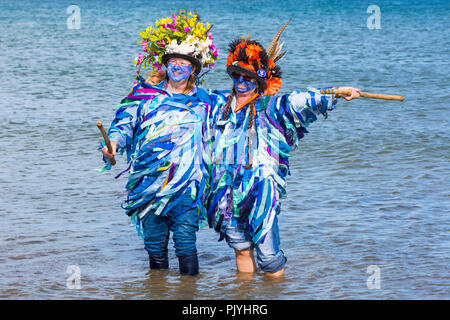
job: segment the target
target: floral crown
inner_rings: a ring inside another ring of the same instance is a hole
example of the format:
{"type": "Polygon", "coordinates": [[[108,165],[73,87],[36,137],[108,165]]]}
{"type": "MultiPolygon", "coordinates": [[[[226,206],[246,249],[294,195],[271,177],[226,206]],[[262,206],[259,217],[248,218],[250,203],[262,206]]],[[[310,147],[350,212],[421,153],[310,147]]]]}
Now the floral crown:
{"type": "Polygon", "coordinates": [[[191,12],[187,13],[186,10],[180,10],[178,14],[173,13],[171,17],[167,17],[156,21],[154,26],[149,27],[139,33],[142,40],[138,41],[141,45],[144,52],[140,52],[138,57],[132,61],[138,68],[137,73],[140,74],[141,68],[146,69],[150,64],[153,73],[161,71],[163,66],[171,56],[184,57],[193,63],[196,68],[197,75],[202,67],[210,69],[214,68],[214,63],[218,58],[218,50],[215,46],[210,31],[213,26],[208,23],[204,24],[196,13],[191,12]]]}

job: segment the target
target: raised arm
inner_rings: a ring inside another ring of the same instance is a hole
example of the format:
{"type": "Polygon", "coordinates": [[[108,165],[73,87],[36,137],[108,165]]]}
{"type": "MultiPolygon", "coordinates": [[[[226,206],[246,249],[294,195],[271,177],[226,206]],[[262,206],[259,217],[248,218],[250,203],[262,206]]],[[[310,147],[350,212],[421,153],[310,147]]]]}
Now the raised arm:
{"type": "Polygon", "coordinates": [[[142,101],[140,100],[130,100],[124,99],[119,105],[108,131],[108,137],[110,138],[113,149],[112,153],[109,153],[107,147],[102,144],[103,148],[101,150],[105,158],[110,159],[115,156],[117,150],[127,150],[127,159],[129,160],[131,150],[132,150],[135,128],[137,123],[139,106],[142,101]]]}
{"type": "Polygon", "coordinates": [[[116,153],[117,150],[127,150],[127,161],[129,161],[134,148],[136,132],[138,134],[136,129],[138,125],[139,113],[140,107],[149,94],[162,93],[160,86],[150,88],[148,84],[146,84],[145,79],[141,77],[138,84],[133,87],[128,96],[124,98],[118,106],[114,118],[108,131],[108,135],[111,141],[113,152],[109,153],[106,147],[102,143],[102,152],[105,158],[111,159],[116,153]]]}

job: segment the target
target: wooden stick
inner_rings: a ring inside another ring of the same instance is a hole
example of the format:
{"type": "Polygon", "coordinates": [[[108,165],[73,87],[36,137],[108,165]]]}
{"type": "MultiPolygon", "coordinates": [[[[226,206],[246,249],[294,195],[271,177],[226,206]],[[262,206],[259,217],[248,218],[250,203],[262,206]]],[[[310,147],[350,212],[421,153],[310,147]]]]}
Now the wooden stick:
{"type": "MultiPolygon", "coordinates": [[[[405,97],[396,95],[391,95],[372,93],[360,92],[360,96],[366,98],[382,99],[386,100],[390,100],[403,101],[405,97]]],[[[320,92],[323,94],[334,94],[347,95],[351,95],[351,90],[343,89],[322,89],[320,92]]]]}
{"type": "MultiPolygon", "coordinates": [[[[109,138],[103,126],[101,121],[97,121],[97,126],[99,129],[105,141],[108,151],[108,152],[112,154],[113,151],[111,143],[109,138]]],[[[110,162],[113,167],[116,163],[115,159],[114,157],[110,159],[110,162]]]]}

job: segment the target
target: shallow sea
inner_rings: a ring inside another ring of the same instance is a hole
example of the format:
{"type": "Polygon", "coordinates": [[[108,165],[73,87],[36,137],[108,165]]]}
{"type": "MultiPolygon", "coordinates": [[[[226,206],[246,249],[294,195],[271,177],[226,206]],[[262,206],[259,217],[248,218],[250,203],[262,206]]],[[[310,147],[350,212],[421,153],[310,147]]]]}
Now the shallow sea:
{"type": "Polygon", "coordinates": [[[171,1],[171,7],[164,1],[76,1],[81,17],[80,29],[68,29],[67,1],[0,1],[0,100],[2,119],[0,130],[0,248],[0,299],[450,299],[449,145],[450,5],[448,1],[221,1],[171,1]],[[116,106],[129,89],[134,73],[132,62],[139,49],[137,34],[149,24],[181,7],[199,11],[204,21],[211,21],[220,56],[217,66],[207,77],[204,88],[229,89],[231,83],[225,71],[226,49],[230,40],[248,33],[266,45],[284,21],[293,18],[282,38],[289,53],[280,61],[284,80],[281,94],[312,86],[354,86],[370,92],[404,95],[404,102],[363,99],[349,102],[340,101],[337,109],[313,124],[291,159],[291,175],[288,179],[288,197],[283,201],[280,222],[281,244],[288,260],[285,279],[274,281],[259,273],[250,279],[236,274],[233,251],[210,229],[204,228],[197,233],[201,274],[194,278],[181,276],[171,243],[169,271],[149,273],[147,256],[142,241],[120,207],[126,176],[115,180],[114,176],[127,167],[123,157],[111,172],[99,173],[94,170],[103,165],[97,147],[101,139],[95,121],[111,122],[116,106]],[[380,29],[368,29],[369,5],[380,7],[380,29]],[[80,289],[71,288],[71,270],[80,270],[80,289]],[[378,275],[379,282],[371,282],[378,275]]]}

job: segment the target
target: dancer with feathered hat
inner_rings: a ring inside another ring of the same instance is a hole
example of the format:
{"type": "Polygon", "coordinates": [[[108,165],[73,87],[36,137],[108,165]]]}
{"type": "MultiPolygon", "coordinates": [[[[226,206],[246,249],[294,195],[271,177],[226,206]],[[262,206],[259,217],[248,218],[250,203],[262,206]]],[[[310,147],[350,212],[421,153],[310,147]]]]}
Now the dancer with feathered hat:
{"type": "MultiPolygon", "coordinates": [[[[319,90],[313,89],[302,92],[298,90],[286,95],[276,96],[282,84],[281,69],[275,64],[286,52],[281,53],[280,35],[289,22],[280,29],[266,50],[258,41],[242,38],[230,42],[227,63],[227,72],[233,81],[233,88],[230,93],[215,91],[210,93],[213,106],[213,116],[216,130],[213,151],[211,178],[211,187],[207,202],[208,218],[210,226],[220,233],[220,240],[225,239],[230,247],[235,250],[237,270],[244,272],[255,272],[254,250],[259,267],[270,276],[282,276],[287,259],[280,247],[278,216],[280,209],[280,199],[286,195],[286,176],[289,172],[288,158],[306,132],[308,127],[321,114],[326,116],[328,111],[335,108],[337,96],[320,94],[319,90]]],[[[359,99],[359,89],[345,87],[352,92],[345,100],[359,99]]]]}

